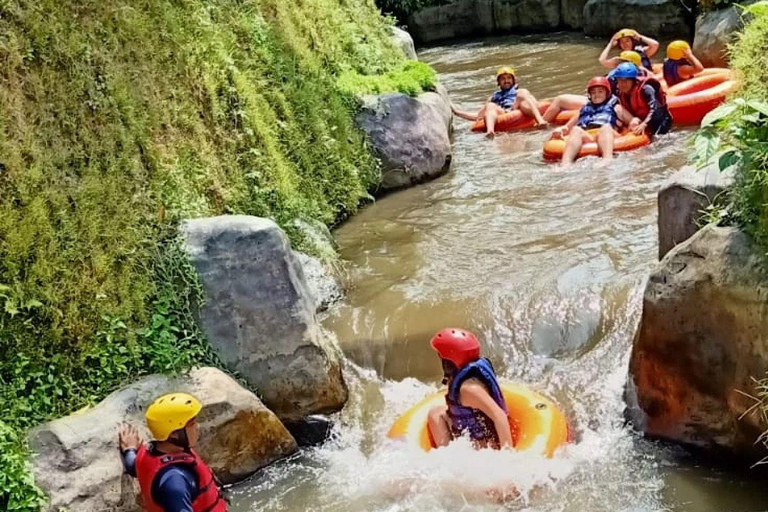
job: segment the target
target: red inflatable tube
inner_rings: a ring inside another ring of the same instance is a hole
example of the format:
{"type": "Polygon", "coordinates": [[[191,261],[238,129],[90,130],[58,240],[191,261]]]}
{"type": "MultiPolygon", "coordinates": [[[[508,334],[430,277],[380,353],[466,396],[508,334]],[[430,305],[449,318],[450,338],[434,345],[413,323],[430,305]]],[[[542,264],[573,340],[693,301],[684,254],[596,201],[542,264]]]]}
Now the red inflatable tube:
{"type": "MultiPolygon", "coordinates": [[[[616,136],[614,140],[614,152],[620,152],[633,150],[650,144],[650,139],[646,134],[640,135],[636,135],[630,132],[621,133],[616,132],[616,136]]],[[[559,161],[562,157],[567,139],[553,139],[546,142],[543,149],[543,156],[546,161],[559,161]]],[[[596,142],[590,142],[582,145],[581,149],[576,157],[579,158],[586,156],[600,156],[600,151],[596,142]]],[[[588,130],[589,134],[596,135],[598,130],[588,130]]]]}

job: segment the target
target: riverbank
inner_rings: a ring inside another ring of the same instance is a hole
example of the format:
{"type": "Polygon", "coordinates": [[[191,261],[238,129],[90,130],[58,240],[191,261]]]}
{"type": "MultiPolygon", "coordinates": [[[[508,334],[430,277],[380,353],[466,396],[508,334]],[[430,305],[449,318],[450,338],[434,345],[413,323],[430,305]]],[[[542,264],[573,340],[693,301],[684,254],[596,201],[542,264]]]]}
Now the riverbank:
{"type": "Polygon", "coordinates": [[[193,314],[202,300],[200,283],[178,240],[177,226],[183,219],[238,212],[273,218],[289,235],[295,249],[319,253],[301,226],[313,221],[331,225],[346,218],[377,189],[381,179],[379,164],[355,122],[360,93],[397,91],[412,95],[434,87],[434,75],[427,66],[409,62],[391,39],[391,28],[370,2],[289,3],[263,0],[242,3],[156,0],[139,5],[117,0],[85,5],[51,0],[40,2],[16,2],[0,7],[2,69],[0,165],[0,366],[0,509],[37,510],[42,498],[28,472],[24,431],[37,423],[95,403],[117,387],[149,373],[177,373],[198,365],[223,366],[197,325],[193,314]]]}

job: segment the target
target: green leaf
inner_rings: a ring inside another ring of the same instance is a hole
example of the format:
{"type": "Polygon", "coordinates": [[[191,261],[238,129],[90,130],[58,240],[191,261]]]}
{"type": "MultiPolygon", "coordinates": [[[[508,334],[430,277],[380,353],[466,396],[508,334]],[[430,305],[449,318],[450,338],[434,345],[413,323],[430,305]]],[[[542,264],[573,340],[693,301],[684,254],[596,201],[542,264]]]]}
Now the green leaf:
{"type": "Polygon", "coordinates": [[[726,103],[719,106],[713,110],[706,114],[701,123],[701,127],[704,128],[713,125],[713,124],[734,112],[738,106],[735,102],[731,103],[726,103]]]}
{"type": "Polygon", "coordinates": [[[768,102],[756,100],[751,100],[746,103],[750,108],[764,115],[768,116],[768,102]]]}
{"type": "Polygon", "coordinates": [[[697,157],[700,161],[707,162],[716,154],[720,140],[719,136],[714,131],[706,130],[702,130],[694,137],[694,151],[697,157]]]}
{"type": "Polygon", "coordinates": [[[718,160],[718,166],[721,171],[725,170],[732,166],[737,164],[741,160],[741,156],[739,152],[734,149],[725,152],[721,154],[718,160]]]}

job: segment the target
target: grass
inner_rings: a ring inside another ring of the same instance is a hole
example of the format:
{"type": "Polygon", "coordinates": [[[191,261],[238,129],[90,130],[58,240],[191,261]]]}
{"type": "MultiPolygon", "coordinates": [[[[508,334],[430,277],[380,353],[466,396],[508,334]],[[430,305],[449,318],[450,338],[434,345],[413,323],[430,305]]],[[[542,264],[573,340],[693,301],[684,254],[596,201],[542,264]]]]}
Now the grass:
{"type": "Polygon", "coordinates": [[[194,365],[218,363],[190,314],[200,298],[195,276],[176,240],[177,221],[191,217],[238,213],[274,218],[288,232],[295,248],[312,250],[292,222],[298,218],[334,224],[351,215],[380,179],[378,165],[353,121],[361,92],[403,90],[413,94],[432,86],[424,65],[410,66],[389,38],[390,26],[370,0],[0,0],[0,335],[0,510],[37,510],[41,499],[27,468],[24,429],[96,401],[125,382],[147,373],[184,371],[194,365]]]}

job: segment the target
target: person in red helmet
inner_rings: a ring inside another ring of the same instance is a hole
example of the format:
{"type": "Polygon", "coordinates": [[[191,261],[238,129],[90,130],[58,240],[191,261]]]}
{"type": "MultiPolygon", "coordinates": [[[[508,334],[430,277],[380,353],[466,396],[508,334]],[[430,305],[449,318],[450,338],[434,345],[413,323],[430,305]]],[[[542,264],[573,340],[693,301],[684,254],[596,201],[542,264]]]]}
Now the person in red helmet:
{"type": "Polygon", "coordinates": [[[459,436],[468,435],[476,448],[492,447],[496,449],[513,446],[512,437],[507,408],[494,370],[489,360],[480,356],[480,344],[474,334],[460,328],[448,328],[437,333],[431,340],[431,345],[441,358],[444,376],[443,383],[448,385],[448,391],[446,395],[446,406],[438,406],[431,409],[428,416],[428,429],[436,446],[443,447],[459,436]]]}

